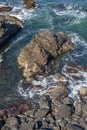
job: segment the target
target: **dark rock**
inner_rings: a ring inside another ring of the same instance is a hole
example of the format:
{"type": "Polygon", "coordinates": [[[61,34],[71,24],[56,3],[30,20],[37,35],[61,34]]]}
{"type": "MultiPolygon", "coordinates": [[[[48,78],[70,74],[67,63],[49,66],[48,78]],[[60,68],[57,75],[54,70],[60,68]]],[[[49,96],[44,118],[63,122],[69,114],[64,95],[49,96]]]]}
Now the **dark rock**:
{"type": "Polygon", "coordinates": [[[50,62],[50,59],[51,61],[52,57],[55,57],[64,53],[75,49],[75,47],[72,43],[69,37],[63,34],[64,33],[59,34],[61,33],[54,33],[48,30],[44,30],[46,31],[43,31],[37,34],[33,40],[31,40],[31,42],[24,47],[21,51],[18,58],[17,57],[17,61],[19,65],[19,66],[23,71],[23,76],[24,76],[26,80],[31,81],[37,73],[38,74],[42,74],[43,70],[44,72],[45,66],[46,65],[50,62]]]}
{"type": "Polygon", "coordinates": [[[12,36],[18,32],[22,27],[23,26],[21,21],[14,17],[7,15],[0,15],[0,46],[4,44],[5,42],[6,41],[12,36]]]}
{"type": "Polygon", "coordinates": [[[38,129],[43,130],[51,130],[49,127],[49,123],[45,120],[38,120],[34,125],[34,130],[40,130],[38,129]]]}
{"type": "Polygon", "coordinates": [[[35,8],[36,6],[36,4],[34,0],[24,0],[23,3],[23,4],[26,9],[35,8]]]}
{"type": "Polygon", "coordinates": [[[0,129],[5,125],[5,121],[4,120],[0,120],[0,129]]]}
{"type": "Polygon", "coordinates": [[[10,6],[0,6],[0,12],[8,12],[12,10],[12,7],[10,6]]]}

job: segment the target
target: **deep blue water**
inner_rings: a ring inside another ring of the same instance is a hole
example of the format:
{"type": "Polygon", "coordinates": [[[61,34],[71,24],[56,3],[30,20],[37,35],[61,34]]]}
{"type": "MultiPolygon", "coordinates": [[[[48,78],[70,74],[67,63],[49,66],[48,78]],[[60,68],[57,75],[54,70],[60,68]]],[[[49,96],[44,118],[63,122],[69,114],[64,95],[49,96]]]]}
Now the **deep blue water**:
{"type": "Polygon", "coordinates": [[[18,89],[18,84],[21,79],[23,79],[22,75],[19,69],[18,70],[16,59],[21,49],[22,48],[33,38],[36,33],[42,30],[46,29],[50,29],[51,31],[58,32],[63,32],[71,36],[73,42],[77,47],[77,48],[74,52],[68,53],[56,59],[55,60],[52,68],[55,72],[58,68],[59,67],[62,71],[62,69],[65,65],[69,66],[75,64],[81,66],[87,66],[87,0],[40,0],[36,0],[37,6],[37,8],[31,10],[27,10],[23,8],[22,4],[22,0],[0,0],[0,4],[2,5],[3,4],[10,5],[14,7],[14,10],[8,14],[13,15],[17,17],[21,20],[22,20],[24,25],[23,29],[8,42],[4,47],[0,49],[0,54],[2,57],[2,61],[0,64],[0,102],[17,100],[18,99],[20,95],[17,89],[18,89]]]}

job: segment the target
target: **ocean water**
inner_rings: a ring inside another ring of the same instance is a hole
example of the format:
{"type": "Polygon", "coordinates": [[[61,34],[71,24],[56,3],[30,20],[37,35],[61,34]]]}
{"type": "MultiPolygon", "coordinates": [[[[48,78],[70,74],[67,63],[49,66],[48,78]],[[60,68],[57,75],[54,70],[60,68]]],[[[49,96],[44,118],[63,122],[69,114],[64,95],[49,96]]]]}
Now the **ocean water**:
{"type": "Polygon", "coordinates": [[[0,48],[0,103],[14,101],[18,100],[18,98],[22,96],[26,99],[33,96],[36,93],[40,95],[46,92],[46,90],[52,87],[55,87],[55,83],[56,81],[52,74],[50,76],[46,78],[42,76],[39,76],[39,81],[33,81],[33,84],[39,85],[43,85],[43,89],[39,91],[29,90],[28,88],[25,92],[22,88],[23,77],[19,69],[18,69],[16,60],[18,55],[19,55],[21,49],[33,38],[36,33],[42,30],[46,29],[50,29],[51,31],[58,32],[63,32],[71,37],[72,42],[76,45],[76,50],[72,52],[65,54],[60,57],[56,58],[52,63],[52,72],[56,72],[60,69],[61,72],[69,78],[69,83],[70,83],[68,87],[70,91],[69,95],[75,99],[75,100],[79,100],[78,93],[78,89],[81,87],[87,87],[87,72],[84,72],[84,70],[78,70],[78,75],[78,76],[83,77],[78,80],[77,80],[72,77],[72,73],[67,73],[67,68],[74,65],[76,66],[83,67],[87,67],[87,0],[60,0],[62,1],[54,0],[36,0],[37,6],[35,9],[32,9],[28,10],[23,8],[22,4],[22,0],[0,0],[0,5],[9,5],[13,6],[13,10],[8,13],[9,15],[14,16],[18,18],[22,21],[24,26],[23,29],[8,42],[6,44],[3,48],[0,48]]]}

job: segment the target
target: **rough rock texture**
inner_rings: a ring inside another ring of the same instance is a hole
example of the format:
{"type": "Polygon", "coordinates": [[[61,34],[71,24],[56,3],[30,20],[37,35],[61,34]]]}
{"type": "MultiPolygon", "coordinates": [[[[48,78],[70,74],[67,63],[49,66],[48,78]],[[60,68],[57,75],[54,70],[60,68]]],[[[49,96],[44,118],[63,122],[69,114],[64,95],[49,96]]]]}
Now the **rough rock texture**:
{"type": "Polygon", "coordinates": [[[55,56],[61,55],[66,52],[71,51],[75,49],[75,47],[72,43],[69,37],[65,35],[62,33],[54,33],[48,30],[44,30],[46,31],[43,31],[37,34],[34,39],[30,41],[30,43],[25,46],[21,51],[18,57],[17,61],[19,65],[19,67],[23,69],[23,75],[28,81],[32,79],[37,73],[40,74],[44,71],[45,65],[47,65],[50,61],[51,59],[57,57],[55,56]]]}
{"type": "Polygon", "coordinates": [[[24,0],[23,3],[23,4],[26,9],[35,8],[36,6],[36,4],[34,0],[24,0]]]}
{"type": "Polygon", "coordinates": [[[12,7],[8,6],[0,6],[0,12],[8,12],[12,10],[12,7]]]}
{"type": "MultiPolygon", "coordinates": [[[[0,126],[1,130],[87,130],[87,104],[84,102],[77,102],[75,103],[72,98],[71,98],[67,96],[61,99],[62,98],[58,98],[57,93],[53,94],[53,96],[50,96],[50,93],[47,92],[45,95],[41,96],[39,102],[39,106],[31,109],[28,108],[27,105],[22,107],[20,107],[20,111],[24,111],[24,108],[27,108],[24,113],[16,114],[16,116],[11,116],[13,115],[8,116],[8,110],[7,113],[1,113],[2,115],[0,119],[0,126]],[[4,116],[3,114],[7,115],[5,117],[4,119],[3,116],[4,116]],[[2,122],[2,127],[1,125],[2,122]]],[[[54,91],[55,93],[57,88],[53,88],[56,90],[54,91]]]]}
{"type": "Polygon", "coordinates": [[[23,26],[21,21],[14,17],[7,15],[0,15],[0,46],[4,44],[2,43],[5,43],[10,37],[18,32],[21,28],[23,26]]]}

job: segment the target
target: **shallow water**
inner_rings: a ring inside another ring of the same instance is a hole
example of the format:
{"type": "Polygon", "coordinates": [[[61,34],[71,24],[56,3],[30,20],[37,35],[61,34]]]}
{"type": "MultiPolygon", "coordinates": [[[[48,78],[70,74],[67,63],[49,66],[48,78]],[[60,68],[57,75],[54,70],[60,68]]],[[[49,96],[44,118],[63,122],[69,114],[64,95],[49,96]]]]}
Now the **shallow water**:
{"type": "MultiPolygon", "coordinates": [[[[21,49],[22,48],[33,38],[36,33],[40,31],[45,29],[49,29],[55,32],[61,32],[61,31],[71,36],[72,41],[76,46],[77,47],[75,51],[63,55],[63,56],[56,58],[51,67],[52,67],[53,72],[55,72],[60,69],[61,73],[62,72],[70,78],[71,75],[66,73],[65,68],[72,65],[83,66],[87,66],[87,15],[87,0],[80,0],[76,2],[76,0],[60,0],[62,1],[54,0],[56,1],[48,0],[36,0],[37,4],[37,6],[35,9],[27,10],[23,8],[22,4],[22,0],[0,0],[0,4],[2,5],[3,4],[10,5],[14,7],[12,11],[9,12],[10,15],[15,16],[21,20],[23,21],[24,26],[22,30],[16,35],[1,49],[0,50],[0,101],[1,103],[6,102],[17,100],[21,95],[25,97],[29,97],[30,93],[32,96],[33,92],[33,91],[29,92],[27,89],[27,93],[22,91],[20,87],[20,85],[23,79],[22,75],[19,69],[18,70],[16,59],[21,49]]],[[[77,92],[80,86],[82,86],[83,82],[85,82],[85,87],[87,84],[87,73],[82,71],[81,74],[82,72],[83,77],[85,77],[83,81],[79,81],[77,86],[77,82],[70,79],[70,83],[69,87],[71,91],[70,95],[74,97],[73,98],[77,97],[77,92]],[[76,89],[73,88],[76,86],[76,89]]],[[[54,86],[53,82],[55,81],[52,79],[53,83],[49,83],[44,77],[41,81],[43,84],[45,81],[45,85],[42,87],[45,87],[41,93],[45,91],[47,87],[47,89],[54,86]]],[[[41,84],[40,81],[39,79],[39,84],[41,84]]]]}

